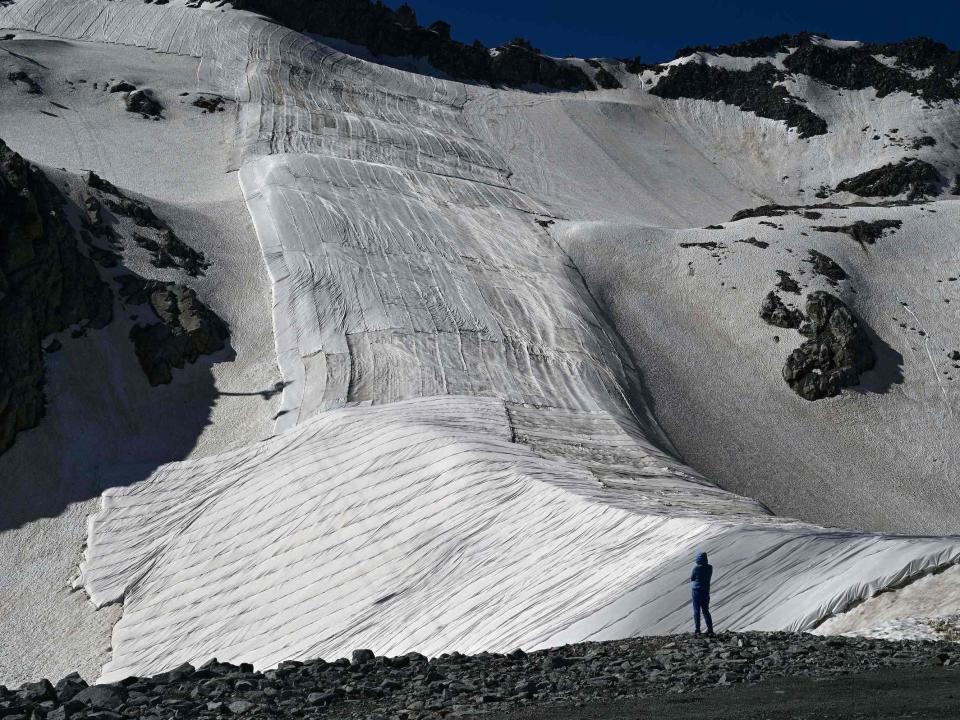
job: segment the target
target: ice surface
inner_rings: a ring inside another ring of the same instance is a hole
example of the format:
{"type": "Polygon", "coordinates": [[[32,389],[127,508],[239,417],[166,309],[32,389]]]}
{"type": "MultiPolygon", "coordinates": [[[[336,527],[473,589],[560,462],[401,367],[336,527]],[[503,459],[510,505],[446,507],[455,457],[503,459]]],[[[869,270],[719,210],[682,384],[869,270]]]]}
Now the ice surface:
{"type": "MultiPolygon", "coordinates": [[[[718,567],[714,606],[718,625],[739,629],[804,629],[878,591],[960,560],[960,539],[842,532],[773,517],[756,501],[722,490],[679,460],[656,418],[619,318],[583,271],[590,248],[559,243],[546,224],[556,218],[614,219],[673,227],[720,221],[736,210],[769,199],[798,201],[801,192],[898,156],[899,148],[865,157],[862,125],[896,120],[905,133],[928,121],[911,98],[872,103],[869,90],[836,98],[822,87],[810,90],[811,104],[840,130],[804,143],[781,124],[704,101],[664,102],[640,90],[592,96],[497,91],[413,74],[363,61],[246,13],[126,2],[23,0],[0,8],[0,25],[84,42],[124,44],[197,59],[197,81],[239,101],[235,146],[240,181],[272,282],[277,359],[286,383],[274,438],[163,467],[141,482],[105,492],[101,510],[91,518],[80,583],[96,604],[124,602],[104,680],[165,670],[185,661],[244,660],[265,668],[284,659],[341,655],[361,645],[381,653],[497,650],[683,629],[688,624],[686,572],[694,551],[708,550],[718,567]]],[[[924,128],[950,138],[957,110],[946,109],[924,128]]],[[[951,156],[945,141],[928,156],[944,168],[951,156]]]]}

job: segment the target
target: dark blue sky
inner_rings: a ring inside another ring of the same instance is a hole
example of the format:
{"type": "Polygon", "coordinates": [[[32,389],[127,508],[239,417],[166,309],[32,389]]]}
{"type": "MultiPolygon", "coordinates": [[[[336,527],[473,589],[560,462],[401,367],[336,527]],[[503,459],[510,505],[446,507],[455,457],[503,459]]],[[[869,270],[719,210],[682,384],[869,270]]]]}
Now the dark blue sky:
{"type": "MultiPolygon", "coordinates": [[[[529,38],[534,45],[551,55],[604,56],[619,57],[639,55],[648,63],[671,59],[678,48],[699,44],[721,44],[766,35],[805,30],[823,32],[835,38],[874,41],[897,40],[916,35],[927,35],[960,50],[960,0],[936,0],[904,2],[853,0],[656,0],[652,2],[621,0],[485,0],[476,3],[463,0],[408,0],[424,26],[440,18],[452,24],[454,38],[468,43],[478,38],[488,46],[498,45],[518,35],[529,38]]],[[[387,0],[392,8],[400,4],[399,0],[387,0]]]]}

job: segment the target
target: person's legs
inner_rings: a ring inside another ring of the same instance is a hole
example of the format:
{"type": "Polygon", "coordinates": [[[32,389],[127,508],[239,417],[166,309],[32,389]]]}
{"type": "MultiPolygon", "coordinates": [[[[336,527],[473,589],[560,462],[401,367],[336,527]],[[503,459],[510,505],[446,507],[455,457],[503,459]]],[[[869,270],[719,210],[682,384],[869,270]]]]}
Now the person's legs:
{"type": "Polygon", "coordinates": [[[700,612],[701,610],[700,599],[697,593],[695,591],[692,595],[692,606],[694,619],[695,631],[696,634],[700,634],[701,630],[700,612]]]}
{"type": "Polygon", "coordinates": [[[704,595],[700,600],[699,604],[705,620],[708,634],[713,635],[713,629],[712,618],[709,609],[709,604],[710,600],[709,595],[704,595]]]}

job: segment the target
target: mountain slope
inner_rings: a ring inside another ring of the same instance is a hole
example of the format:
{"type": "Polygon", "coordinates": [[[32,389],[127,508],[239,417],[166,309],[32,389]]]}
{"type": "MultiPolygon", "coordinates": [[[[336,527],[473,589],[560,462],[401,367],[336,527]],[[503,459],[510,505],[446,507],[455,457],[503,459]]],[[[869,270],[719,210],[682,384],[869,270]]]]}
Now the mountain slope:
{"type": "MultiPolygon", "coordinates": [[[[956,160],[956,103],[933,106],[904,91],[878,98],[874,88],[837,91],[802,73],[783,80],[828,127],[807,138],[784,122],[709,99],[664,99],[651,92],[671,69],[613,66],[623,89],[547,94],[470,85],[371,63],[243,11],[173,3],[26,0],[0,8],[0,23],[40,48],[135,56],[178,71],[155,80],[172,121],[122,116],[145,151],[179,147],[168,131],[187,127],[185,91],[237,101],[225,141],[211,146],[201,129],[148,180],[132,172],[129,186],[154,188],[176,209],[215,188],[228,209],[196,208],[210,233],[203,251],[226,266],[204,286],[212,306],[251,335],[215,381],[219,396],[243,398],[197,433],[198,447],[175,447],[146,472],[132,472],[104,449],[108,489],[90,523],[80,585],[98,605],[123,601],[104,678],[161,670],[217,655],[269,666],[288,658],[334,653],[372,643],[380,653],[531,646],[677,630],[686,623],[684,573],[693,550],[707,549],[722,569],[715,602],[717,619],[734,628],[807,628],[871,595],[958,561],[957,537],[897,537],[862,531],[917,528],[924,511],[944,510],[925,531],[955,531],[947,516],[957,488],[939,473],[921,474],[908,499],[888,490],[880,513],[858,512],[857,484],[842,484],[843,466],[826,483],[837,494],[824,501],[806,468],[761,489],[757,475],[782,455],[758,462],[734,453],[706,459],[690,449],[728,446],[730,437],[801,401],[775,373],[783,358],[765,353],[756,377],[737,375],[738,331],[760,342],[758,310],[774,270],[802,231],[799,216],[745,219],[725,230],[673,230],[723,222],[747,206],[810,200],[850,203],[867,181],[842,182],[910,155],[929,164],[944,182],[918,189],[944,199],[956,160]],[[675,241],[718,244],[679,249],[705,258],[747,229],[769,248],[736,247],[744,299],[725,304],[716,270],[680,265],[675,241]],[[748,426],[719,426],[728,409],[711,393],[697,398],[699,375],[686,367],[705,346],[729,359],[720,380],[751,391],[739,414],[748,426]],[[269,275],[276,354],[263,351],[260,276],[242,264],[258,244],[269,275]],[[847,522],[861,529],[838,531],[771,516],[759,501],[728,491],[740,487],[816,522],[847,522]],[[283,376],[273,438],[251,444],[271,414],[265,368],[276,362],[283,376]],[[236,185],[221,173],[235,167],[256,237],[238,217],[236,185]],[[758,238],[766,221],[791,237],[789,246],[758,238]],[[664,381],[658,363],[680,353],[680,370],[664,381]],[[663,327],[661,343],[650,352],[646,322],[663,327]],[[643,303],[630,305],[643,270],[643,303]],[[682,385],[690,397],[670,398],[671,385],[682,385]],[[678,299],[666,311],[648,297],[678,299]],[[194,185],[176,183],[186,163],[194,185]],[[677,430],[709,417],[712,427],[677,430]],[[217,244],[226,227],[236,244],[217,244]],[[698,464],[724,478],[724,490],[698,464]]],[[[869,273],[854,239],[832,232],[807,235],[872,295],[887,302],[924,261],[948,262],[955,203],[937,202],[927,212],[916,206],[823,213],[824,223],[894,217],[919,236],[916,259],[889,273],[869,273]]],[[[868,403],[876,428],[895,437],[904,411],[938,438],[911,433],[916,454],[950,436],[922,411],[940,401],[920,359],[904,366],[900,392],[818,400],[815,411],[789,410],[797,440],[816,445],[833,407],[857,417],[868,403]]],[[[873,442],[857,452],[917,479],[916,462],[894,463],[900,446],[873,442]]],[[[891,348],[900,343],[851,291],[843,298],[891,348]]],[[[683,62],[752,66],[761,60],[701,52],[683,62]]],[[[957,306],[945,305],[935,340],[945,348],[957,306]]],[[[21,128],[36,157],[49,162],[58,153],[21,128]]],[[[882,236],[869,248],[868,259],[900,258],[882,236]]],[[[199,406],[176,377],[169,392],[187,394],[173,421],[199,406]]],[[[31,610],[18,600],[9,637],[31,610]]],[[[887,201],[906,202],[916,189],[910,183],[887,201]]],[[[110,108],[104,103],[77,113],[85,120],[110,108]]],[[[78,532],[74,516],[52,526],[78,532]]],[[[118,156],[102,150],[94,171],[118,156]]],[[[921,287],[932,308],[933,285],[921,287]]],[[[43,596],[57,595],[49,577],[43,596]]]]}

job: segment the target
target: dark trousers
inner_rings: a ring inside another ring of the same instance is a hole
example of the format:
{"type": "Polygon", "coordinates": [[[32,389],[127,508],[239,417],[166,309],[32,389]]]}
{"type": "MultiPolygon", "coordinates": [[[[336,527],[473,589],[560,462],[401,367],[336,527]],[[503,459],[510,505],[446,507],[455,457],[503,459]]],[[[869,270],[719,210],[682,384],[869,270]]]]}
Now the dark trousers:
{"type": "Polygon", "coordinates": [[[700,633],[701,629],[701,620],[700,616],[702,612],[707,628],[707,632],[712,633],[713,631],[712,618],[709,611],[710,596],[708,592],[704,592],[695,590],[692,594],[692,604],[695,628],[696,633],[700,633]]]}

